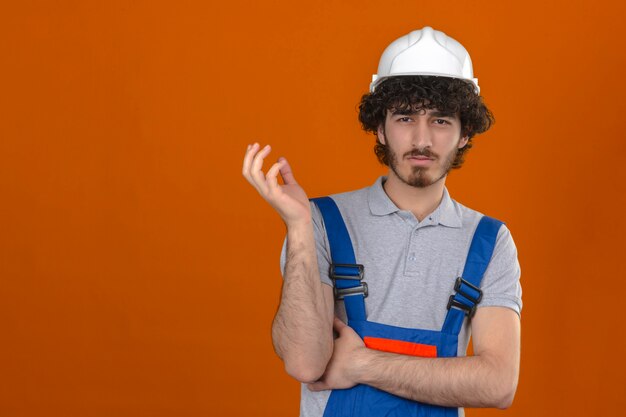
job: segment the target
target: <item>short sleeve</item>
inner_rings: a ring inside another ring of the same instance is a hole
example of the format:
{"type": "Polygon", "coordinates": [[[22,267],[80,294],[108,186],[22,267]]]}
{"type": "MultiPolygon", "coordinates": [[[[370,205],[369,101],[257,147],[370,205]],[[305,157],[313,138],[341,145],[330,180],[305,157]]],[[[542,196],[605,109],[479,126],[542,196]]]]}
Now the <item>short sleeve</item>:
{"type": "MultiPolygon", "coordinates": [[[[325,230],[321,213],[315,203],[311,202],[311,213],[312,217],[315,241],[316,241],[317,258],[321,282],[328,285],[333,286],[333,284],[329,276],[331,260],[329,245],[325,230]]],[[[280,259],[281,272],[284,276],[286,262],[287,238],[284,239],[280,259]]]]}
{"type": "Polygon", "coordinates": [[[482,281],[481,288],[483,292],[483,298],[478,307],[495,306],[507,307],[515,311],[520,315],[522,307],[522,291],[520,281],[521,270],[517,255],[517,250],[510,232],[504,224],[499,230],[493,255],[482,281]]]}

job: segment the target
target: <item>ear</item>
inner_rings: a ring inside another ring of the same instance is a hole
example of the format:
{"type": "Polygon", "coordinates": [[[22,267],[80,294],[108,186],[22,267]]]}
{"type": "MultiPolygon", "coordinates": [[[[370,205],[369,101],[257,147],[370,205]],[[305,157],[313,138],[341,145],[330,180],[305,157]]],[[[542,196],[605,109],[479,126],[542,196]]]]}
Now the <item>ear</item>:
{"type": "Polygon", "coordinates": [[[460,149],[466,146],[469,140],[469,137],[467,136],[461,138],[458,145],[458,149],[460,149]]]}
{"type": "Polygon", "coordinates": [[[385,145],[386,144],[385,141],[384,126],[385,125],[381,124],[378,126],[377,133],[378,140],[381,144],[385,145]]]}

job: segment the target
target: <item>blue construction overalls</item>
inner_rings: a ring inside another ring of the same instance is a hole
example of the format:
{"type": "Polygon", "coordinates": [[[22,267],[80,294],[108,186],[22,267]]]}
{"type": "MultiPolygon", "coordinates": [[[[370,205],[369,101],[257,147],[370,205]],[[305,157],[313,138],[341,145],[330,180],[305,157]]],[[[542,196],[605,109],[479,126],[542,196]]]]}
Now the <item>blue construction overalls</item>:
{"type": "MultiPolygon", "coordinates": [[[[357,263],[348,231],[338,208],[330,197],[313,199],[322,214],[330,246],[332,263],[330,269],[330,276],[335,285],[335,298],[344,301],[349,326],[357,332],[368,348],[403,354],[426,357],[457,357],[458,336],[466,315],[472,317],[482,297],[480,283],[492,256],[498,231],[503,222],[484,216],[480,221],[474,233],[462,275],[455,280],[454,292],[447,301],[448,314],[440,331],[403,328],[367,321],[364,299],[367,295],[367,284],[363,281],[364,267],[357,263]]],[[[432,405],[405,399],[366,385],[358,385],[350,389],[332,390],[323,417],[387,417],[458,416],[458,408],[432,405]]]]}

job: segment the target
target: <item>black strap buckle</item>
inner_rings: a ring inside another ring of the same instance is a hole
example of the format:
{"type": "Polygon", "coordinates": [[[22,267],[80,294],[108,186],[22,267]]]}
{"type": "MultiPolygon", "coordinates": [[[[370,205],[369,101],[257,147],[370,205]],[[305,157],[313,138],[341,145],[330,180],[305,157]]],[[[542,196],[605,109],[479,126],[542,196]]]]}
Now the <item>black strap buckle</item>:
{"type": "Polygon", "coordinates": [[[476,304],[480,303],[482,299],[483,294],[481,289],[475,286],[461,277],[458,277],[455,283],[454,290],[458,293],[462,295],[462,296],[476,304]],[[479,294],[477,297],[471,295],[463,289],[463,285],[465,285],[479,294]]]}
{"type": "Polygon", "coordinates": [[[336,264],[334,263],[330,265],[330,270],[329,275],[332,280],[339,279],[351,279],[362,280],[364,275],[364,269],[363,265],[359,264],[336,264]],[[338,268],[352,268],[356,269],[357,275],[338,274],[337,271],[338,268]]]}
{"type": "Polygon", "coordinates": [[[448,310],[453,307],[466,311],[466,313],[470,319],[474,316],[477,306],[482,299],[483,294],[482,290],[460,277],[458,277],[455,283],[454,289],[456,293],[460,295],[472,303],[471,307],[468,305],[455,299],[456,294],[450,295],[447,307],[448,310]],[[466,286],[475,291],[479,295],[475,296],[470,294],[462,286],[466,286]]]}
{"type": "Polygon", "coordinates": [[[342,300],[346,296],[359,294],[363,294],[364,298],[368,296],[368,288],[367,283],[362,281],[364,276],[364,267],[360,264],[331,264],[329,275],[334,282],[334,295],[336,300],[342,300]],[[336,280],[353,280],[360,281],[360,285],[346,288],[337,288],[336,280]],[[357,274],[353,275],[348,275],[345,270],[341,271],[342,268],[348,268],[353,270],[357,274]]]}
{"type": "Polygon", "coordinates": [[[355,287],[345,288],[340,289],[335,286],[334,289],[334,293],[335,299],[340,300],[344,299],[345,296],[347,296],[359,294],[363,294],[364,298],[368,296],[368,287],[366,282],[362,282],[359,286],[355,287]]]}

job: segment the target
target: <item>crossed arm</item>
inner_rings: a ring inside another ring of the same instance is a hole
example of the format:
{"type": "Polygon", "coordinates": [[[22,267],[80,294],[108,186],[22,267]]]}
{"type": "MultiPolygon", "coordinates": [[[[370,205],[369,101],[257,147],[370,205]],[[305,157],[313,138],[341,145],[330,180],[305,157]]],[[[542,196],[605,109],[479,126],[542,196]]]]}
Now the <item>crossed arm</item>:
{"type": "Polygon", "coordinates": [[[422,358],[377,351],[366,348],[359,336],[349,327],[336,318],[334,324],[339,336],[335,341],[333,355],[322,378],[318,381],[309,385],[309,389],[316,391],[326,389],[349,388],[357,384],[366,384],[402,397],[431,404],[460,407],[488,407],[507,408],[512,403],[518,381],[520,328],[518,314],[511,310],[501,307],[485,307],[478,309],[472,323],[474,355],[466,357],[444,358],[422,358]]]}
{"type": "Polygon", "coordinates": [[[264,158],[270,153],[270,147],[261,148],[256,144],[248,147],[244,160],[243,175],[279,213],[287,226],[287,260],[280,305],[272,326],[272,336],[276,352],[283,359],[287,372],[299,381],[309,384],[309,389],[316,391],[321,390],[349,388],[358,384],[367,384],[399,396],[427,403],[448,406],[489,407],[507,408],[513,400],[518,380],[520,348],[520,328],[519,317],[514,311],[500,307],[480,307],[472,321],[474,356],[454,358],[419,358],[367,349],[359,336],[349,327],[337,319],[333,320],[333,300],[331,288],[320,281],[309,205],[306,195],[296,182],[286,159],[281,159],[270,168],[265,176],[261,170],[264,158]],[[280,172],[285,184],[278,184],[277,176],[280,172]],[[333,341],[332,326],[340,335],[333,341]]]}

